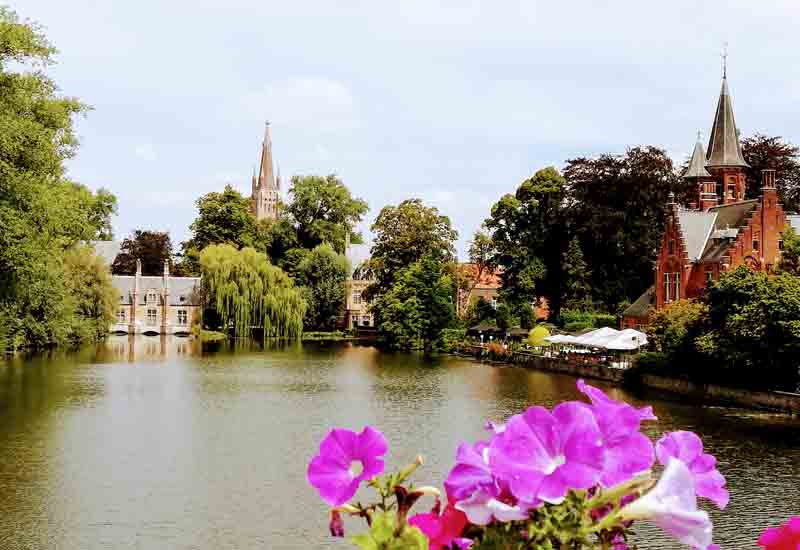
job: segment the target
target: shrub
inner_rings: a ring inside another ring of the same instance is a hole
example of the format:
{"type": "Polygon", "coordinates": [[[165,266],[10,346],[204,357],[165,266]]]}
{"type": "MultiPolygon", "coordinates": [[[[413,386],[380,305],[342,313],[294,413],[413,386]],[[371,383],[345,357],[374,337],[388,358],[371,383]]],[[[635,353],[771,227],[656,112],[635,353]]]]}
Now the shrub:
{"type": "Polygon", "coordinates": [[[594,326],[591,321],[575,321],[564,324],[564,330],[568,332],[579,332],[584,330],[593,328],[594,326]]]}
{"type": "Polygon", "coordinates": [[[550,344],[544,339],[550,335],[550,331],[543,325],[539,325],[530,330],[528,338],[528,343],[533,346],[545,346],[550,344]]]}

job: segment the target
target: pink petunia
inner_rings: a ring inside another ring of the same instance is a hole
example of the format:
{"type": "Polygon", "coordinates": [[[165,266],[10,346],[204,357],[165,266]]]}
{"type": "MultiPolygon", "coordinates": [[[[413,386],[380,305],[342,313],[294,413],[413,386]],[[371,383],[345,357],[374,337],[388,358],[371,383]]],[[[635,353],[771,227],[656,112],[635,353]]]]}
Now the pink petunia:
{"type": "Polygon", "coordinates": [[[512,495],[523,502],[536,502],[540,500],[556,504],[562,502],[569,489],[588,489],[599,482],[603,467],[604,452],[601,442],[601,435],[593,414],[583,403],[567,402],[559,405],[551,412],[540,406],[532,406],[523,414],[512,417],[508,422],[504,431],[494,437],[490,445],[489,460],[492,471],[501,481],[507,483],[512,495]]]}
{"type": "Polygon", "coordinates": [[[703,444],[701,440],[695,433],[687,431],[676,431],[664,435],[656,444],[656,454],[660,463],[665,466],[670,458],[677,458],[686,464],[693,477],[697,496],[707,498],[713,502],[719,509],[724,509],[729,501],[729,493],[725,487],[726,480],[716,468],[716,460],[714,456],[703,452],[703,444]]]}
{"type": "Polygon", "coordinates": [[[450,502],[440,514],[435,512],[414,515],[408,521],[409,525],[417,526],[429,539],[429,550],[443,550],[451,548],[468,548],[471,542],[460,537],[467,524],[467,518],[463,512],[454,508],[450,502]]]}
{"type": "Polygon", "coordinates": [[[644,520],[653,522],[682,543],[697,549],[708,549],[712,539],[712,525],[707,512],[698,510],[693,477],[687,466],[680,460],[672,458],[668,463],[661,477],[653,489],[644,495],[623,507],[620,512],[620,517],[625,520],[644,520]]]}
{"type": "Polygon", "coordinates": [[[308,467],[307,478],[310,484],[317,489],[322,499],[332,506],[338,506],[345,503],[355,495],[361,482],[381,474],[384,469],[383,455],[387,452],[388,446],[385,438],[381,432],[371,426],[367,426],[359,433],[345,429],[335,428],[321,441],[319,454],[314,457],[308,467]]]}
{"type": "Polygon", "coordinates": [[[795,550],[800,547],[800,516],[794,516],[781,526],[767,529],[761,534],[758,540],[759,545],[765,550],[795,550]]]}

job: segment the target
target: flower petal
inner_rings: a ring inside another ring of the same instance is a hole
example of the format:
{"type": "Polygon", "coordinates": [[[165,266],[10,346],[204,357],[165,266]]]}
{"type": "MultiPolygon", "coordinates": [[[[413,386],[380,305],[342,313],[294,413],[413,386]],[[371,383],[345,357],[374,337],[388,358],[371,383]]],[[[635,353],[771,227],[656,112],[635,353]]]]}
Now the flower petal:
{"type": "Polygon", "coordinates": [[[331,506],[338,506],[346,502],[355,495],[359,482],[353,479],[348,470],[344,468],[337,462],[318,455],[313,459],[308,468],[307,477],[310,484],[317,489],[322,499],[331,506]]]}
{"type": "Polygon", "coordinates": [[[655,459],[653,445],[650,439],[638,432],[612,446],[607,446],[605,450],[605,459],[601,482],[606,488],[626,481],[651,468],[655,459]]]}

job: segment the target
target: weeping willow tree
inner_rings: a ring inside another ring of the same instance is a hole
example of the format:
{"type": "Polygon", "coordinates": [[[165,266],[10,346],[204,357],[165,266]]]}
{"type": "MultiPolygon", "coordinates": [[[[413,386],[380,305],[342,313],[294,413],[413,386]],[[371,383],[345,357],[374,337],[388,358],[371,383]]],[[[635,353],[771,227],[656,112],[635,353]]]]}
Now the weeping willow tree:
{"type": "Polygon", "coordinates": [[[306,303],[288,275],[268,261],[266,255],[251,248],[237,249],[231,245],[222,244],[207,246],[200,254],[200,265],[209,305],[215,308],[221,319],[224,327],[233,326],[236,334],[248,334],[252,326],[262,327],[264,337],[298,338],[302,332],[306,303]]]}

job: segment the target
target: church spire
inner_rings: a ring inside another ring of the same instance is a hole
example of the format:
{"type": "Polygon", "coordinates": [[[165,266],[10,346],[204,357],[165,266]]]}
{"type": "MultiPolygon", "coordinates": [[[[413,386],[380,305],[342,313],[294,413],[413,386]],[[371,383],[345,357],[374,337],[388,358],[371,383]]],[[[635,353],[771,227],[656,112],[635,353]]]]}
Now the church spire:
{"type": "Polygon", "coordinates": [[[723,56],[723,76],[720,94],[708,144],[707,161],[707,167],[748,167],[742,155],[737,128],[735,124],[731,98],[727,82],[727,65],[726,60],[727,52],[723,56]]]}
{"type": "Polygon", "coordinates": [[[687,179],[702,178],[710,178],[711,176],[705,167],[705,159],[706,155],[702,144],[700,140],[701,138],[699,131],[696,143],[687,169],[683,175],[683,177],[687,179]]]}
{"type": "Polygon", "coordinates": [[[272,146],[270,126],[269,120],[265,122],[265,133],[264,140],[262,144],[262,149],[258,179],[258,186],[268,189],[276,189],[273,171],[272,146]]]}

